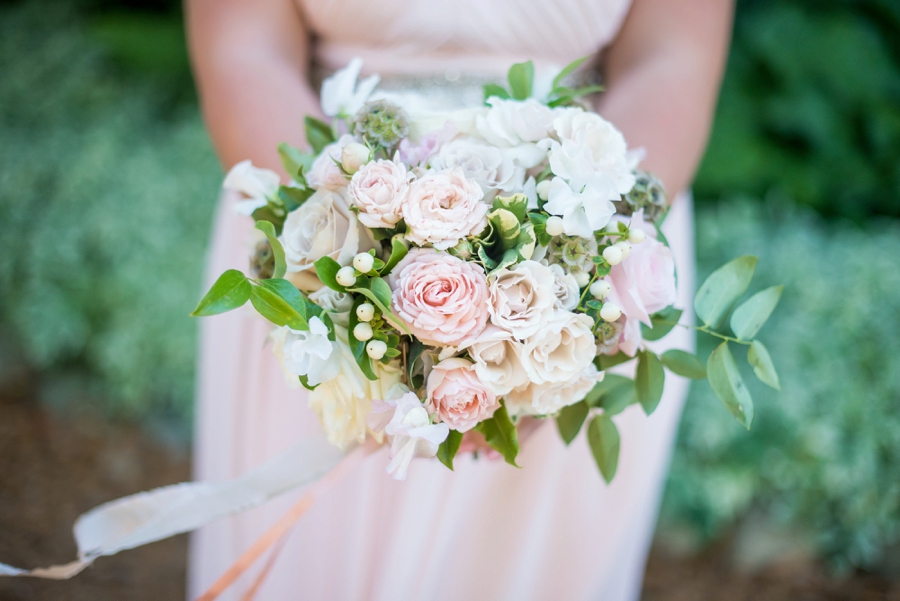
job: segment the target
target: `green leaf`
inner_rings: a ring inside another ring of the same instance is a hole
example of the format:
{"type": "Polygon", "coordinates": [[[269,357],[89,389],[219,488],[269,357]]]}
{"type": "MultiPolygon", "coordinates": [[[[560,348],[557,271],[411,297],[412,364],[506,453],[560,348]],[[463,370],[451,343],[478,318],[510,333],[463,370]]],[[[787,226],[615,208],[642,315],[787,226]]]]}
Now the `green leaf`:
{"type": "Polygon", "coordinates": [[[338,283],[335,276],[341,267],[335,260],[330,257],[326,256],[315,261],[314,266],[317,276],[323,284],[332,289],[341,292],[346,292],[346,288],[338,283]]]}
{"type": "Polygon", "coordinates": [[[455,430],[451,429],[446,440],[439,446],[436,456],[440,462],[453,471],[453,461],[459,449],[463,438],[463,434],[455,430]]]}
{"type": "Polygon", "coordinates": [[[492,204],[492,209],[504,209],[512,213],[520,224],[526,220],[527,204],[527,197],[523,194],[515,194],[508,197],[499,197],[495,198],[492,204]]]}
{"type": "Polygon", "coordinates": [[[528,213],[528,217],[533,226],[537,241],[541,246],[548,246],[553,237],[546,233],[546,223],[548,216],[543,214],[531,212],[532,213],[528,213]]]}
{"type": "Polygon", "coordinates": [[[697,356],[682,350],[674,349],[670,349],[662,354],[660,358],[664,366],[674,373],[681,376],[693,379],[704,379],[707,377],[706,372],[706,368],[703,363],[697,356]]]}
{"type": "Polygon", "coordinates": [[[250,297],[251,291],[251,284],[243,273],[232,269],[225,272],[220,276],[196,307],[190,316],[209,316],[223,313],[237,308],[245,304],[250,297]]]}
{"type": "Polygon", "coordinates": [[[729,313],[746,290],[753,276],[757,262],[757,258],[753,256],[741,256],[727,263],[712,273],[701,286],[694,299],[694,307],[697,315],[706,325],[715,329],[720,327],[729,313]]]}
{"type": "Polygon", "coordinates": [[[767,349],[760,341],[754,340],[751,344],[748,350],[748,361],[753,368],[755,374],[760,381],[774,389],[780,390],[780,383],[778,375],[767,349]]]}
{"type": "Polygon", "coordinates": [[[551,88],[555,89],[561,85],[564,79],[574,72],[577,68],[587,60],[591,56],[587,56],[580,58],[573,61],[564,67],[556,76],[553,80],[551,88]]]}
{"type": "Polygon", "coordinates": [[[363,295],[375,305],[382,312],[383,316],[391,325],[409,335],[412,335],[405,323],[394,316],[390,308],[392,295],[390,287],[382,278],[372,278],[367,287],[358,286],[346,289],[348,292],[357,293],[363,295]]]}
{"type": "Polygon", "coordinates": [[[510,97],[509,93],[506,89],[499,85],[494,83],[488,83],[483,86],[485,104],[490,97],[498,97],[504,99],[509,99],[510,97]]]}
{"type": "Polygon", "coordinates": [[[599,370],[604,371],[613,367],[631,360],[634,358],[620,351],[613,355],[600,355],[594,360],[599,370]]]}
{"type": "Polygon", "coordinates": [[[259,281],[260,286],[267,288],[279,296],[285,301],[303,317],[308,320],[311,316],[316,315],[320,311],[316,305],[307,300],[305,296],[290,282],[284,279],[267,279],[259,281]]]}
{"type": "Polygon", "coordinates": [[[309,170],[315,157],[309,153],[305,153],[298,149],[282,141],[277,147],[280,159],[285,170],[292,179],[305,185],[306,182],[302,172],[309,170]]]}
{"type": "Polygon", "coordinates": [[[643,339],[647,341],[653,341],[661,339],[669,333],[675,326],[682,315],[683,311],[672,306],[670,306],[665,309],[650,316],[651,319],[652,329],[641,323],[642,335],[643,339]]]}
{"type": "Polygon", "coordinates": [[[394,237],[391,241],[392,246],[390,255],[383,268],[379,271],[379,275],[384,276],[388,275],[396,266],[408,253],[408,247],[402,237],[394,237]]]}
{"type": "Polygon", "coordinates": [[[334,134],[330,126],[323,122],[310,116],[306,116],[304,120],[307,140],[315,154],[319,154],[327,145],[335,141],[334,134]]]}
{"type": "Polygon", "coordinates": [[[272,288],[261,286],[252,286],[250,299],[255,309],[264,317],[272,323],[279,326],[287,326],[295,330],[309,330],[307,320],[272,288]]]}
{"type": "Polygon", "coordinates": [[[767,320],[778,303],[784,287],[780,285],[768,288],[755,294],[735,309],[730,321],[731,328],[738,339],[745,340],[751,340],[758,332],[767,320]]]}
{"type": "Polygon", "coordinates": [[[492,418],[480,423],[476,427],[484,436],[487,442],[492,448],[500,453],[509,464],[518,467],[515,462],[519,449],[516,427],[509,416],[503,401],[500,401],[500,408],[496,410],[492,418]]]}
{"type": "Polygon", "coordinates": [[[647,415],[651,415],[660,402],[663,393],[665,376],[663,366],[658,357],[652,352],[645,350],[638,353],[638,362],[636,371],[635,384],[638,400],[647,415]]]}
{"type": "Polygon", "coordinates": [[[561,410],[556,418],[557,427],[562,438],[567,446],[575,439],[583,424],[588,414],[589,410],[588,404],[583,400],[579,402],[565,407],[561,410]]]}
{"type": "Polygon", "coordinates": [[[488,215],[488,220],[494,227],[494,231],[498,234],[501,248],[504,251],[511,249],[515,249],[518,242],[521,226],[519,220],[513,212],[507,209],[502,208],[498,208],[491,211],[488,215]]]}
{"type": "Polygon", "coordinates": [[[607,415],[616,415],[633,403],[637,401],[637,394],[635,382],[630,378],[616,374],[606,374],[603,380],[597,384],[586,396],[585,400],[589,405],[602,408],[607,415]]]}
{"type": "Polygon", "coordinates": [[[424,345],[417,339],[413,338],[408,350],[407,365],[407,371],[408,381],[414,390],[421,388],[422,383],[416,384],[414,375],[417,362],[425,349],[424,345]]]}
{"type": "Polygon", "coordinates": [[[593,418],[589,424],[587,433],[589,445],[596,463],[605,481],[610,484],[617,470],[620,442],[619,433],[614,423],[609,415],[603,414],[593,418]]]}
{"type": "Polygon", "coordinates": [[[726,340],[712,352],[707,362],[707,373],[710,386],[726,407],[740,423],[749,429],[752,422],[754,410],[752,399],[743,381],[727,342],[726,340]]]}
{"type": "Polygon", "coordinates": [[[284,249],[276,235],[274,225],[268,221],[256,221],[255,228],[265,234],[271,246],[275,263],[273,278],[283,278],[286,272],[286,262],[284,249]]]}
{"type": "Polygon", "coordinates": [[[366,352],[366,342],[357,340],[353,335],[353,331],[355,327],[359,322],[356,313],[357,307],[365,302],[366,298],[362,296],[356,296],[349,315],[348,340],[349,345],[358,365],[365,376],[370,380],[374,381],[378,379],[374,372],[371,359],[366,352]]]}
{"type": "Polygon", "coordinates": [[[284,205],[285,210],[288,212],[294,211],[302,205],[316,192],[310,188],[302,188],[290,186],[280,186],[278,190],[278,198],[284,205]]]}
{"type": "Polygon", "coordinates": [[[533,87],[534,67],[532,61],[528,61],[524,63],[518,63],[511,66],[508,73],[508,80],[513,98],[517,100],[524,100],[531,96],[533,87]]]}
{"type": "Polygon", "coordinates": [[[308,380],[308,376],[304,375],[298,376],[301,385],[306,389],[311,391],[316,389],[320,385],[311,386],[308,380]]]}

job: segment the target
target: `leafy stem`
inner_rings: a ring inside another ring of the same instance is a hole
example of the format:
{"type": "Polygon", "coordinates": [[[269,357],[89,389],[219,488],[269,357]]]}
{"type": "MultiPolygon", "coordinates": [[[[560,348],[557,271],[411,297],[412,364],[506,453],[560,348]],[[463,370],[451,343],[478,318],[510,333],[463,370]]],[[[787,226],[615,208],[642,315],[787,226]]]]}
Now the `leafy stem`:
{"type": "Polygon", "coordinates": [[[709,326],[698,326],[673,322],[663,321],[658,321],[659,324],[675,326],[691,329],[705,333],[724,340],[747,346],[751,345],[751,341],[741,340],[737,338],[728,336],[712,330],[707,327],[709,326]]]}

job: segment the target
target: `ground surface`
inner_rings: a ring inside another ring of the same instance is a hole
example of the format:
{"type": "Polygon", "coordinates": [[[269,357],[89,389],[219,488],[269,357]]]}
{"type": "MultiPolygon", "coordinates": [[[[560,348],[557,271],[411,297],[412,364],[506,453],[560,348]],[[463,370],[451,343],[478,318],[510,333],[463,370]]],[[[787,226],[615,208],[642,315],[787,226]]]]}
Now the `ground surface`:
{"type": "MultiPolygon", "coordinates": [[[[163,444],[133,425],[112,423],[89,411],[61,413],[44,409],[36,402],[28,376],[0,391],[0,561],[26,568],[70,561],[76,556],[70,528],[77,515],[103,502],[138,491],[188,479],[190,459],[183,448],[163,444]]],[[[857,600],[864,601],[900,601],[900,583],[889,584],[872,576],[859,575],[840,580],[830,577],[822,567],[806,562],[785,562],[749,574],[732,569],[724,548],[712,548],[700,556],[680,557],[655,548],[649,562],[643,601],[738,601],[762,599],[769,601],[857,600]]],[[[26,579],[0,579],[0,601],[27,600],[92,601],[121,598],[131,601],[183,600],[187,543],[185,535],[102,559],[71,581],[58,582],[26,579]]]]}

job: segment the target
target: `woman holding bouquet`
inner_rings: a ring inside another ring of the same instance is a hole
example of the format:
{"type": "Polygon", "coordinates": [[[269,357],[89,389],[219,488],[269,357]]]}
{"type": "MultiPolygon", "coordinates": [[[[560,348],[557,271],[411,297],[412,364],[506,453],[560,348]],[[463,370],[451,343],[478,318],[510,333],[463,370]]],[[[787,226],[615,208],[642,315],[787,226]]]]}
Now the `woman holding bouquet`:
{"type": "MultiPolygon", "coordinates": [[[[597,53],[607,90],[597,101],[597,112],[620,128],[631,145],[646,149],[646,164],[672,192],[687,189],[705,145],[730,33],[731,3],[724,0],[575,0],[553,3],[536,0],[470,0],[452,3],[428,0],[188,0],[189,35],[204,114],[219,156],[227,168],[248,157],[257,166],[282,171],[275,148],[280,141],[303,141],[303,115],[320,115],[320,103],[310,79],[362,57],[365,71],[381,73],[383,86],[429,110],[478,105],[483,82],[501,79],[511,63],[534,60],[538,79],[579,57],[597,53]]],[[[617,478],[608,486],[601,480],[584,439],[566,447],[549,424],[521,424],[520,471],[498,461],[460,454],[453,473],[436,461],[418,462],[405,483],[386,478],[381,453],[367,458],[317,502],[292,533],[257,597],[263,599],[535,599],[637,599],[687,381],[672,376],[658,409],[648,418],[634,405],[615,418],[623,437],[617,478]]],[[[321,427],[300,389],[290,388],[265,343],[270,324],[250,312],[238,311],[203,322],[195,466],[198,480],[222,480],[238,476],[321,427]]],[[[204,528],[192,540],[189,586],[192,596],[201,593],[297,499],[293,493],[259,509],[204,528]]],[[[233,200],[225,197],[217,217],[210,266],[212,275],[230,268],[244,270],[254,241],[252,220],[234,213],[233,200]]],[[[679,268],[679,307],[690,308],[693,291],[691,209],[688,195],[677,195],[663,228],[679,268]]],[[[692,339],[680,330],[653,348],[691,347],[692,339]]],[[[229,593],[240,599],[257,573],[251,569],[229,593]]]]}

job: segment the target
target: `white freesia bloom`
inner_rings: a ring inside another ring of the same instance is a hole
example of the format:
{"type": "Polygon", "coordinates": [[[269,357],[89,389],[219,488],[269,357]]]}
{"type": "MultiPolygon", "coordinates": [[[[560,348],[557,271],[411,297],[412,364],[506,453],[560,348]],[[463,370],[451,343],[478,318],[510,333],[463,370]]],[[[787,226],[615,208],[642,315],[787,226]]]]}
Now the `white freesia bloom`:
{"type": "Polygon", "coordinates": [[[530,383],[516,389],[505,397],[506,405],[510,415],[552,415],[564,407],[581,401],[604,376],[603,372],[599,372],[593,363],[589,363],[587,368],[573,380],[560,384],[536,384],[530,383]]]}
{"type": "Polygon", "coordinates": [[[306,376],[310,386],[314,386],[337,377],[339,370],[339,363],[330,360],[336,349],[337,343],[328,339],[329,329],[319,317],[314,316],[309,321],[309,331],[294,330],[285,325],[281,328],[284,332],[281,359],[285,370],[296,376],[306,376]]]}
{"type": "Polygon", "coordinates": [[[576,279],[572,274],[568,273],[558,264],[553,264],[548,266],[554,277],[554,285],[553,290],[561,307],[566,310],[571,311],[577,307],[580,299],[580,290],[576,279]]]}
{"type": "Polygon", "coordinates": [[[244,195],[246,199],[238,202],[235,207],[236,212],[243,215],[250,215],[256,210],[267,205],[268,199],[277,193],[280,182],[280,176],[273,171],[254,167],[249,159],[238,163],[230,169],[223,183],[223,188],[230,191],[234,191],[244,195]]]}
{"type": "Polygon", "coordinates": [[[482,333],[475,338],[465,341],[458,350],[467,350],[475,365],[475,370],[480,380],[490,387],[495,394],[499,396],[505,395],[515,388],[528,383],[528,376],[521,364],[519,356],[522,352],[523,345],[519,342],[507,331],[490,324],[482,333]]]}
{"type": "Polygon", "coordinates": [[[447,169],[460,166],[468,179],[475,180],[481,187],[486,196],[497,190],[508,192],[521,189],[524,183],[526,170],[538,165],[546,156],[546,152],[533,144],[523,144],[508,148],[499,148],[472,137],[460,137],[443,145],[437,155],[430,160],[430,165],[436,169],[447,169]]]}
{"type": "Polygon", "coordinates": [[[336,141],[326,146],[312,164],[306,178],[310,187],[318,190],[322,189],[339,190],[347,186],[350,182],[338,166],[341,161],[344,147],[355,142],[353,136],[346,134],[336,141]]]}
{"type": "Polygon", "coordinates": [[[560,177],[554,177],[550,184],[547,203],[543,207],[548,213],[562,217],[564,233],[571,236],[579,236],[585,238],[593,238],[593,232],[605,227],[615,213],[615,206],[610,198],[618,196],[609,188],[604,188],[609,181],[597,175],[578,191],[560,177]]]}
{"type": "Polygon", "coordinates": [[[488,309],[493,324],[509,332],[519,340],[534,334],[544,327],[546,322],[554,313],[554,306],[557,300],[554,290],[554,276],[548,267],[532,260],[527,260],[508,268],[500,269],[491,274],[488,279],[490,298],[488,309]]]}
{"type": "Polygon", "coordinates": [[[376,430],[383,425],[384,433],[390,437],[391,447],[390,454],[391,460],[385,471],[397,480],[406,480],[410,463],[414,457],[430,458],[435,456],[440,445],[449,436],[449,427],[443,423],[433,423],[427,411],[415,393],[408,391],[398,398],[373,401],[373,411],[367,420],[371,429],[376,430]],[[386,416],[390,416],[390,420],[384,424],[386,416]]]}
{"type": "Polygon", "coordinates": [[[339,70],[323,81],[321,89],[321,105],[324,114],[330,117],[334,117],[340,115],[351,116],[355,115],[367,100],[379,82],[380,78],[377,74],[372,75],[356,84],[364,61],[359,58],[355,58],[344,68],[339,70]]]}
{"type": "Polygon", "coordinates": [[[490,144],[502,148],[514,147],[523,143],[536,142],[547,138],[554,120],[554,110],[532,98],[521,101],[492,97],[487,101],[491,108],[475,117],[475,126],[478,134],[490,144]]]}
{"type": "Polygon", "coordinates": [[[544,320],[540,325],[540,329],[525,341],[521,359],[524,368],[533,384],[563,384],[569,382],[583,372],[596,356],[596,345],[592,330],[593,320],[586,315],[557,309],[550,320],[544,320]]]}

